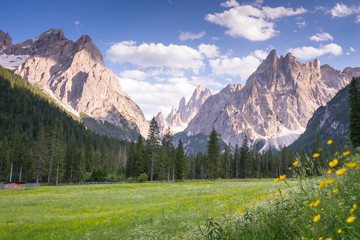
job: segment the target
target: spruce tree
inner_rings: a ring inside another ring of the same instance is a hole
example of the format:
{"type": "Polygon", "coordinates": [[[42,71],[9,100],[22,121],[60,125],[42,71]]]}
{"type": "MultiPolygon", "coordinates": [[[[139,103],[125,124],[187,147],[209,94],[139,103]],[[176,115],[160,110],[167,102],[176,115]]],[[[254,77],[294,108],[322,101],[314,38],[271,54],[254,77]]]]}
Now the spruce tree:
{"type": "Polygon", "coordinates": [[[240,149],[239,160],[239,177],[241,178],[245,178],[249,170],[247,169],[249,165],[250,157],[249,149],[248,144],[248,140],[246,134],[245,136],[242,145],[240,149]]]}
{"type": "Polygon", "coordinates": [[[156,157],[158,150],[160,142],[160,138],[158,125],[156,120],[155,117],[153,117],[150,123],[150,127],[148,137],[148,145],[150,148],[151,155],[150,170],[150,181],[153,181],[154,175],[154,170],[156,157]]]}
{"type": "Polygon", "coordinates": [[[356,147],[360,146],[360,93],[359,84],[358,80],[353,77],[351,83],[350,82],[349,94],[350,114],[349,118],[350,124],[349,128],[350,134],[350,139],[353,146],[354,147],[356,147]]]}
{"type": "Polygon", "coordinates": [[[183,180],[184,178],[185,166],[186,162],[186,158],[181,139],[179,139],[178,146],[176,151],[175,168],[175,179],[178,180],[183,180]]]}
{"type": "Polygon", "coordinates": [[[216,179],[219,178],[220,172],[220,158],[221,158],[219,141],[218,138],[217,133],[215,129],[213,129],[210,135],[208,145],[208,167],[207,171],[208,178],[212,179],[216,179]]]}

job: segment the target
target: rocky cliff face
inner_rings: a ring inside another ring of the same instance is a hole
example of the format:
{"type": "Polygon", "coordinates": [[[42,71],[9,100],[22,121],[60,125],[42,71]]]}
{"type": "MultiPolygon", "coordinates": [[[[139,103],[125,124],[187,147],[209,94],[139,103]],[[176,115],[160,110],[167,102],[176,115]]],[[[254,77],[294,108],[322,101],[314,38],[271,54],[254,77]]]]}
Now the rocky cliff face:
{"type": "MultiPolygon", "coordinates": [[[[162,133],[169,127],[172,132],[175,133],[183,131],[187,126],[189,122],[193,119],[198,112],[201,106],[212,93],[207,89],[203,89],[199,84],[196,88],[187,104],[185,104],[185,99],[184,97],[180,100],[178,110],[174,106],[170,113],[166,118],[166,122],[160,118],[160,112],[156,118],[158,122],[159,128],[163,130],[162,133]]],[[[162,112],[161,116],[163,116],[162,112]]]]}
{"type": "MultiPolygon", "coordinates": [[[[132,128],[138,128],[140,132],[143,136],[147,136],[149,125],[140,109],[121,88],[119,81],[115,74],[109,69],[105,67],[101,53],[89,36],[84,35],[75,42],[67,39],[62,30],[50,29],[37,37],[15,45],[7,45],[0,53],[1,58],[12,56],[22,56],[24,61],[17,66],[12,65],[11,67],[17,67],[16,73],[33,84],[43,89],[47,94],[53,98],[66,109],[76,115],[82,112],[100,121],[107,121],[116,125],[122,127],[124,117],[132,128]]],[[[0,35],[0,42],[2,38],[0,35]]]]}
{"type": "MultiPolygon", "coordinates": [[[[306,131],[293,143],[288,147],[295,151],[300,151],[302,148],[309,152],[313,150],[313,145],[316,141],[317,135],[320,135],[324,147],[327,147],[326,140],[333,139],[335,144],[339,147],[347,144],[346,136],[349,134],[349,124],[350,126],[349,117],[350,113],[349,96],[349,85],[348,85],[337,93],[333,99],[324,106],[319,107],[314,113],[312,117],[309,121],[306,127],[306,131]]],[[[360,83],[360,78],[357,78],[358,82],[360,83]]]]}
{"type": "Polygon", "coordinates": [[[353,76],[360,75],[360,68],[347,68],[342,72],[335,70],[329,66],[325,65],[321,67],[319,60],[314,60],[305,64],[300,63],[296,58],[289,53],[284,57],[278,57],[274,49],[249,78],[245,86],[237,85],[229,85],[219,93],[209,97],[201,107],[198,113],[189,124],[185,131],[192,134],[204,133],[209,134],[214,127],[226,143],[241,145],[245,135],[250,139],[251,143],[262,142],[262,151],[272,146],[278,149],[292,143],[305,129],[307,123],[317,108],[326,104],[339,90],[347,85],[353,76]]]}

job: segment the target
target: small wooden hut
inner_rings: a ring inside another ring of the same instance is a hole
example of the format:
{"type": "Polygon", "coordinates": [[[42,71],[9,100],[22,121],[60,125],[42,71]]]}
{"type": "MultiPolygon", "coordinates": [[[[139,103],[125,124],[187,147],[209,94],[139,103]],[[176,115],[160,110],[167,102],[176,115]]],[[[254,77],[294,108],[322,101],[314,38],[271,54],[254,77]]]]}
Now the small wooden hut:
{"type": "Polygon", "coordinates": [[[11,182],[5,183],[5,190],[25,190],[25,183],[27,182],[23,181],[19,181],[15,182],[11,182]]]}

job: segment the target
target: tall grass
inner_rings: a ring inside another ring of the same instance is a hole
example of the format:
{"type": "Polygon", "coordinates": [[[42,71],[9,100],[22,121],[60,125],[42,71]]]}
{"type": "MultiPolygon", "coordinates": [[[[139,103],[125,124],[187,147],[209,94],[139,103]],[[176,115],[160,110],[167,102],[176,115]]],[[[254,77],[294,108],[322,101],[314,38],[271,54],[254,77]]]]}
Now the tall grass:
{"type": "MultiPolygon", "coordinates": [[[[278,190],[271,180],[249,180],[247,181],[224,181],[204,182],[161,183],[123,184],[68,186],[46,186],[29,188],[24,191],[10,191],[0,190],[0,239],[199,239],[203,237],[197,226],[203,226],[208,218],[235,214],[242,211],[251,203],[261,201],[262,197],[269,195],[278,190]]],[[[282,188],[286,187],[286,183],[281,183],[282,188]]]]}
{"type": "MultiPolygon", "coordinates": [[[[358,209],[360,196],[360,154],[353,155],[348,151],[342,154],[338,154],[332,158],[327,169],[317,169],[324,174],[314,178],[304,177],[304,174],[310,169],[303,169],[310,164],[302,164],[302,161],[309,161],[309,160],[297,158],[293,169],[299,180],[297,186],[282,191],[282,186],[278,185],[278,193],[268,198],[267,200],[255,205],[241,213],[223,218],[210,218],[207,223],[200,231],[205,239],[211,239],[330,239],[360,239],[360,209],[358,209]]],[[[283,180],[275,179],[273,184],[276,185],[282,182],[286,182],[286,178],[283,180]]],[[[318,161],[316,153],[310,161],[318,161]]]]}

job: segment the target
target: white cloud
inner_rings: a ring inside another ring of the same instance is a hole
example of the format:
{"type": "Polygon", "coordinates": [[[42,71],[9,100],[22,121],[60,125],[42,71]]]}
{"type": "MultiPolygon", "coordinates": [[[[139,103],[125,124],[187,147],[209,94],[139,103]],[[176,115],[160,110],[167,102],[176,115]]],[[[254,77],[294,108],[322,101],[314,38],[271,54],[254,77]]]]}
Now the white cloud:
{"type": "Polygon", "coordinates": [[[302,22],[296,22],[296,23],[300,29],[305,28],[307,26],[307,22],[305,20],[302,22]]]}
{"type": "Polygon", "coordinates": [[[350,55],[352,52],[356,52],[356,50],[352,47],[351,46],[348,52],[346,52],[346,55],[350,55]]]}
{"type": "Polygon", "coordinates": [[[233,37],[242,37],[252,41],[263,41],[272,38],[279,32],[275,30],[275,25],[274,20],[284,17],[302,14],[307,11],[303,8],[299,8],[295,10],[290,8],[278,7],[274,8],[268,7],[256,7],[249,5],[240,5],[234,0],[223,2],[222,6],[230,8],[230,9],[220,13],[208,14],[205,17],[206,20],[229,29],[224,33],[233,37]]]}
{"type": "Polygon", "coordinates": [[[149,67],[164,67],[186,69],[191,69],[195,72],[198,72],[200,68],[204,66],[203,59],[203,55],[197,50],[187,46],[171,44],[167,46],[160,43],[149,43],[151,44],[143,43],[137,46],[135,41],[126,41],[113,44],[107,51],[107,58],[114,63],[123,63],[128,62],[134,65],[146,68],[149,67]]]}
{"type": "Polygon", "coordinates": [[[213,74],[217,76],[224,75],[229,75],[235,77],[239,77],[243,80],[246,80],[256,69],[260,64],[262,59],[266,58],[267,54],[265,51],[257,50],[251,54],[240,58],[238,57],[230,58],[226,56],[223,56],[220,58],[208,61],[212,69],[213,74]]]}
{"type": "Polygon", "coordinates": [[[206,44],[200,44],[198,48],[200,53],[204,55],[208,58],[213,58],[219,56],[218,46],[211,44],[212,45],[206,44]]]}
{"type": "Polygon", "coordinates": [[[360,16],[359,14],[356,18],[355,23],[360,23],[360,16]]]}
{"type": "Polygon", "coordinates": [[[127,70],[125,71],[121,73],[120,72],[120,77],[123,78],[129,78],[139,80],[144,80],[146,77],[146,73],[142,71],[136,70],[127,70]]]}
{"type": "Polygon", "coordinates": [[[146,81],[140,81],[128,78],[119,78],[121,84],[123,88],[129,95],[140,107],[144,113],[147,120],[149,120],[159,112],[163,112],[166,117],[169,114],[172,106],[177,106],[179,100],[183,97],[189,99],[192,93],[196,87],[193,83],[186,78],[170,78],[167,83],[162,83],[152,84],[146,81]]]}
{"type": "Polygon", "coordinates": [[[81,26],[83,24],[78,20],[73,23],[77,26],[81,26]]]}
{"type": "Polygon", "coordinates": [[[332,17],[345,17],[351,15],[351,14],[359,12],[359,9],[354,7],[349,7],[345,4],[339,3],[337,3],[334,8],[330,10],[332,17]]]}
{"type": "Polygon", "coordinates": [[[315,35],[309,37],[310,40],[318,42],[323,41],[327,41],[331,40],[332,42],[333,38],[329,33],[319,33],[315,35]]]}
{"type": "Polygon", "coordinates": [[[318,48],[316,48],[311,46],[307,46],[296,48],[286,50],[291,53],[298,58],[305,60],[311,59],[322,56],[326,54],[330,54],[336,56],[342,54],[342,47],[336,44],[332,43],[325,45],[318,48]]]}
{"type": "Polygon", "coordinates": [[[203,37],[206,33],[203,31],[202,31],[198,33],[185,32],[181,32],[180,37],[179,35],[179,39],[183,41],[190,40],[199,39],[203,37]]]}

